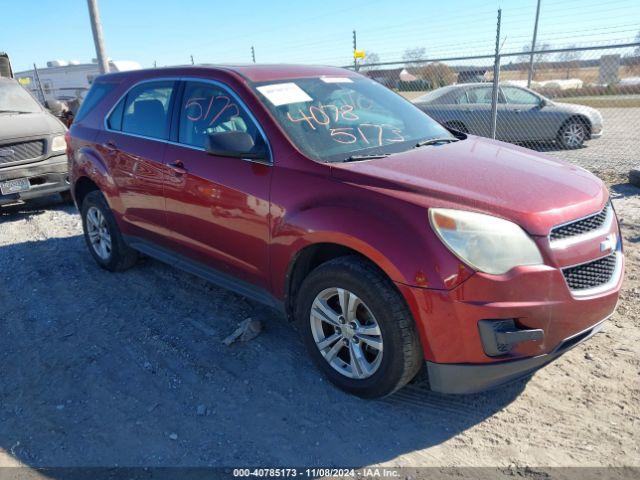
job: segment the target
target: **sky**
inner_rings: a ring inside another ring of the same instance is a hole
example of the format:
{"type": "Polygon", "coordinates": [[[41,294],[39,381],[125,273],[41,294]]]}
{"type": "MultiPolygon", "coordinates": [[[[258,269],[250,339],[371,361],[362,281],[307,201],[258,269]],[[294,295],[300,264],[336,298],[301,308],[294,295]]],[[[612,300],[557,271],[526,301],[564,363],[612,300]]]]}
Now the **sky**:
{"type": "MultiPolygon", "coordinates": [[[[352,30],[357,30],[358,48],[368,53],[375,52],[382,62],[401,61],[405,50],[422,47],[430,59],[492,53],[495,45],[497,8],[502,8],[502,52],[520,51],[531,42],[537,0],[314,0],[296,1],[274,0],[99,0],[107,54],[114,60],[135,60],[145,67],[188,64],[192,54],[196,63],[251,63],[251,46],[255,48],[256,61],[260,63],[288,62],[345,65],[352,63],[352,30]]],[[[0,50],[10,54],[15,72],[30,69],[34,61],[40,68],[53,59],[90,61],[95,55],[86,0],[39,0],[35,2],[0,1],[2,16],[0,31],[0,50]]],[[[555,47],[574,45],[592,45],[633,41],[640,29],[640,0],[541,0],[538,44],[547,43],[555,47]]]]}

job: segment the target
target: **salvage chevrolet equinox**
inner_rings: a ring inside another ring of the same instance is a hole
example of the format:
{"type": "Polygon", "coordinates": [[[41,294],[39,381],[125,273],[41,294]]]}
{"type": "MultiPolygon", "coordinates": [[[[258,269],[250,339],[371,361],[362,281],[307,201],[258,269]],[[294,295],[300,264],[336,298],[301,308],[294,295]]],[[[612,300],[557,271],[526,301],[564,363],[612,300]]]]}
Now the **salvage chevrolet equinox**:
{"type": "Polygon", "coordinates": [[[405,385],[424,367],[432,390],[450,393],[475,393],[527,375],[597,332],[616,306],[625,263],[617,219],[604,184],[585,170],[523,148],[446,129],[394,92],[354,72],[330,67],[255,65],[166,68],[104,75],[95,80],[68,138],[72,193],[81,214],[86,242],[95,261],[106,270],[121,271],[133,266],[142,252],[282,311],[296,324],[310,356],[330,381],[350,393],[369,398],[388,395],[405,385]]]}

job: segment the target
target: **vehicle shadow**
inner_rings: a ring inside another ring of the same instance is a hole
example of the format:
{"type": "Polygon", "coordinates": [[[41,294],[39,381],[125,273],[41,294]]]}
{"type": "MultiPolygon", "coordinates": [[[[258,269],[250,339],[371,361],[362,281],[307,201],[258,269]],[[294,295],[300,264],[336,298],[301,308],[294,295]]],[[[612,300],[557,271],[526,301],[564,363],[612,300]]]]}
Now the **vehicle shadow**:
{"type": "Polygon", "coordinates": [[[363,466],[392,460],[398,456],[413,453],[412,465],[429,464],[428,448],[437,445],[484,421],[516,399],[527,383],[523,380],[487,393],[467,396],[448,396],[430,392],[422,380],[385,399],[368,402],[340,392],[323,380],[310,362],[293,328],[279,314],[254,304],[241,297],[152,260],[146,260],[127,272],[116,274],[98,269],[86,250],[81,234],[68,237],[20,243],[0,247],[0,267],[4,280],[0,293],[0,361],[4,368],[0,381],[0,452],[28,466],[228,466],[232,465],[333,466],[363,466]],[[262,319],[265,331],[253,341],[226,346],[221,341],[249,316],[262,319]]]}
{"type": "Polygon", "coordinates": [[[74,206],[66,202],[65,203],[59,195],[56,194],[30,200],[23,203],[10,204],[6,205],[0,205],[0,223],[8,221],[17,221],[52,210],[63,211],[75,210],[74,206]]]}

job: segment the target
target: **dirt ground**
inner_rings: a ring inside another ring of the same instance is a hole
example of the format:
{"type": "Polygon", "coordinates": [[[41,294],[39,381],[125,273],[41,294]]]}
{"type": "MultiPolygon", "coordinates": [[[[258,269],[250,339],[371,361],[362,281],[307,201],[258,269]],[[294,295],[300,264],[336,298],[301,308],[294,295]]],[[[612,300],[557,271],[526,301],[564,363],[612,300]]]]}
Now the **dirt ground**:
{"type": "Polygon", "coordinates": [[[420,381],[381,401],[366,401],[344,394],[323,381],[306,356],[296,334],[282,317],[233,294],[150,259],[122,274],[107,273],[96,266],[84,245],[78,214],[55,197],[19,207],[0,208],[0,400],[0,465],[51,466],[344,466],[388,465],[393,466],[640,466],[640,189],[624,184],[611,185],[613,202],[622,221],[626,252],[626,278],[619,307],[602,332],[526,380],[480,395],[448,396],[431,393],[420,381]],[[249,316],[264,321],[266,331],[250,342],[225,346],[221,341],[249,316]]]}

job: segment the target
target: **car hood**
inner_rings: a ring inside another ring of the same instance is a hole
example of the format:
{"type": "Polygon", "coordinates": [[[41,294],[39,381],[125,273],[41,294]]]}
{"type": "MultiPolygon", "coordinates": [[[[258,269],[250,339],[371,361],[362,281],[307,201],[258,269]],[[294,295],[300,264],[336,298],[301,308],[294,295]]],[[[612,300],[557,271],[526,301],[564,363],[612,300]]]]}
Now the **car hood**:
{"type": "Polygon", "coordinates": [[[9,113],[0,113],[0,142],[5,143],[10,140],[18,139],[26,137],[41,136],[59,133],[64,133],[65,129],[62,123],[52,116],[44,112],[19,114],[9,113]]]}
{"type": "Polygon", "coordinates": [[[332,164],[332,175],[339,179],[410,201],[425,207],[446,207],[476,211],[502,217],[517,223],[532,235],[547,235],[553,226],[597,212],[607,201],[608,193],[601,180],[583,169],[530,150],[501,142],[471,136],[465,140],[438,146],[426,146],[380,159],[366,161],[332,164]]]}

